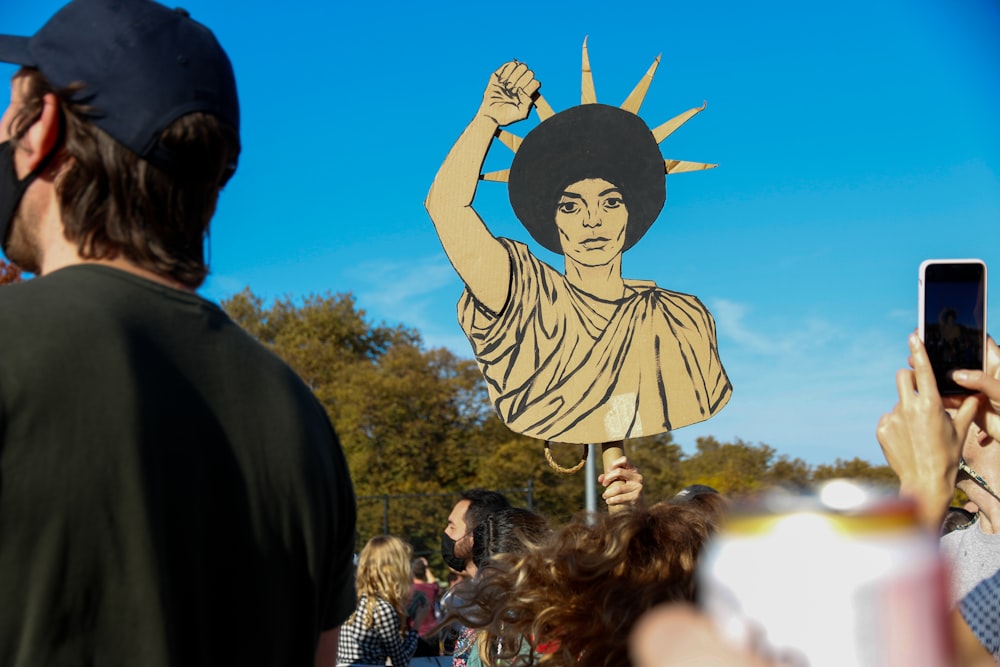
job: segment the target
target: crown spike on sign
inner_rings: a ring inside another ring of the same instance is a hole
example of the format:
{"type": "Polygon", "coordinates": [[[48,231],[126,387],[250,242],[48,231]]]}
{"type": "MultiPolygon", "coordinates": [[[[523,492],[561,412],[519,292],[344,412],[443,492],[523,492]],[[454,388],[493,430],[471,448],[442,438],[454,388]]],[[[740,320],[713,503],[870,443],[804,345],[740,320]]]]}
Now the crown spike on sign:
{"type": "Polygon", "coordinates": [[[666,174],[672,174],[696,171],[705,170],[717,167],[717,164],[694,162],[669,159],[665,161],[665,170],[666,174]]]}
{"type": "MultiPolygon", "coordinates": [[[[652,82],[662,57],[660,53],[656,58],[622,104],[621,109],[637,115],[652,82]]],[[[701,107],[692,108],[676,116],[652,131],[655,141],[659,144],[694,116],[708,107],[705,101],[701,107]]],[[[582,104],[597,104],[587,45],[588,38],[584,37],[582,51],[582,73],[581,96],[582,104]]],[[[665,174],[672,174],[706,170],[716,168],[718,164],[666,159],[664,163],[665,174]]],[[[535,93],[534,106],[539,118],[543,122],[556,114],[541,94],[535,93]]],[[[515,155],[520,148],[524,139],[505,130],[500,130],[497,136],[515,155]]],[[[481,174],[479,180],[505,183],[509,182],[510,168],[481,174]]]]}
{"type": "Polygon", "coordinates": [[[510,170],[508,169],[496,171],[483,174],[480,176],[480,180],[496,182],[508,182],[510,170]]]}
{"type": "Polygon", "coordinates": [[[637,115],[647,93],[661,59],[662,53],[656,57],[651,65],[632,91],[619,108],[637,115]]]}
{"type": "Polygon", "coordinates": [[[553,109],[541,94],[537,94],[534,101],[534,107],[539,117],[540,121],[544,121],[556,114],[553,109]]]}
{"type": "Polygon", "coordinates": [[[581,95],[581,104],[596,104],[597,100],[587,45],[587,37],[585,37],[582,49],[582,72],[581,95]]]}
{"type": "Polygon", "coordinates": [[[498,137],[502,143],[508,147],[512,152],[516,153],[524,139],[505,130],[501,129],[498,134],[498,137]]]}
{"type": "Polygon", "coordinates": [[[693,108],[680,114],[653,130],[654,137],[657,143],[660,143],[685,123],[692,117],[703,110],[707,107],[707,102],[703,102],[703,106],[693,108]]]}

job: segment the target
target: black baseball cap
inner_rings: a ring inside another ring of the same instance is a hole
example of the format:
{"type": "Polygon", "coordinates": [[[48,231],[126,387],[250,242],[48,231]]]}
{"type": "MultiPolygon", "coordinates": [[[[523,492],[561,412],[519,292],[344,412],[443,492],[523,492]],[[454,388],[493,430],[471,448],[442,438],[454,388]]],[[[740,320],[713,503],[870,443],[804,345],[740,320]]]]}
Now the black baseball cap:
{"type": "Polygon", "coordinates": [[[718,491],[710,486],[699,484],[692,484],[679,491],[676,495],[671,498],[668,502],[672,504],[682,504],[693,501],[697,497],[703,495],[718,495],[718,491]]]}
{"type": "Polygon", "coordinates": [[[92,107],[91,122],[139,156],[169,170],[171,157],[156,142],[162,131],[178,118],[193,112],[208,112],[239,131],[239,107],[234,73],[228,56],[209,29],[191,18],[186,10],[169,8],[151,0],[72,0],[55,14],[33,37],[0,35],[0,61],[35,68],[58,90],[77,83],[84,85],[72,98],[92,107]]]}

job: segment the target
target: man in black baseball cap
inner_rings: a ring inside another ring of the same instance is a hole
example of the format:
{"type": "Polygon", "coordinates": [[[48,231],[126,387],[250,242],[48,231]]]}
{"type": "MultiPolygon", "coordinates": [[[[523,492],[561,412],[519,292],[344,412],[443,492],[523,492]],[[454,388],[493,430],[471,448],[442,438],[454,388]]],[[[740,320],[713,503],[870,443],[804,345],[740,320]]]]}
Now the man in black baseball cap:
{"type": "MultiPolygon", "coordinates": [[[[191,180],[180,147],[170,147],[161,133],[176,120],[194,113],[203,113],[219,124],[227,142],[219,174],[204,173],[204,178],[223,184],[234,173],[239,152],[239,109],[235,80],[229,59],[209,29],[191,19],[183,9],[171,10],[154,2],[132,1],[74,0],[58,12],[32,37],[0,36],[0,61],[27,67],[41,76],[21,84],[37,88],[39,79],[85,122],[128,151],[130,157],[146,160],[170,178],[191,180]]],[[[201,237],[207,228],[208,217],[195,215],[190,221],[171,220],[163,225],[157,224],[157,234],[177,236],[176,248],[165,248],[163,254],[177,255],[173,260],[144,262],[152,251],[136,247],[131,253],[142,267],[156,270],[161,263],[168,277],[187,287],[197,287],[205,277],[201,237]]],[[[35,150],[30,161],[31,168],[24,179],[12,174],[5,158],[0,183],[0,237],[8,257],[29,271],[41,272],[41,257],[25,256],[22,247],[8,248],[11,221],[23,193],[45,168],[53,169],[54,150],[35,150]]],[[[54,122],[55,136],[49,140],[57,151],[59,134],[70,129],[54,122]]],[[[20,123],[11,138],[19,141],[30,123],[20,123]]],[[[97,259],[106,259],[114,250],[93,247],[97,259]]],[[[30,112],[39,116],[44,105],[30,112]]],[[[22,92],[16,85],[11,96],[22,92]]],[[[73,226],[85,224],[72,219],[73,226]]],[[[66,230],[75,237],[75,228],[66,230]]]]}
{"type": "Polygon", "coordinates": [[[202,244],[221,189],[235,170],[240,149],[238,100],[231,62],[211,31],[186,14],[148,0],[72,0],[32,37],[0,36],[0,60],[22,66],[11,82],[11,103],[0,121],[0,243],[9,259],[36,276],[0,291],[0,665],[262,665],[327,664],[334,659],[338,625],[353,611],[354,497],[343,454],[324,409],[294,372],[236,326],[218,307],[194,294],[206,275],[202,244]]]}

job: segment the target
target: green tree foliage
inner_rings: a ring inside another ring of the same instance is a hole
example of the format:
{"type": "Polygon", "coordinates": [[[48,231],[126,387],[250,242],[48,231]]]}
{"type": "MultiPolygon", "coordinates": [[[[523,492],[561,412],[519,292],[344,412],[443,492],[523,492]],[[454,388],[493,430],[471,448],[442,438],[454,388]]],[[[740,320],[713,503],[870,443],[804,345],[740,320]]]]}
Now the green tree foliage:
{"type": "MultiPolygon", "coordinates": [[[[511,433],[497,418],[496,423],[507,432],[507,440],[500,443],[486,459],[476,477],[477,486],[485,488],[518,488],[530,482],[533,486],[533,497],[534,509],[556,523],[561,523],[583,508],[585,500],[584,473],[568,474],[558,472],[547,464],[544,457],[544,443],[511,433]]],[[[552,445],[553,458],[563,467],[571,467],[579,461],[584,451],[584,447],[568,445],[552,445]]]]}
{"type": "MultiPolygon", "coordinates": [[[[288,362],[312,389],[329,414],[341,440],[359,499],[359,544],[386,530],[410,541],[417,552],[437,557],[440,533],[460,490],[476,487],[508,490],[515,505],[527,505],[527,495],[517,490],[532,486],[534,507],[557,525],[584,507],[585,473],[567,475],[554,471],[544,462],[543,443],[511,432],[496,416],[475,361],[458,357],[446,349],[425,349],[416,330],[370,323],[350,294],[313,295],[297,303],[286,297],[268,305],[247,289],[222,303],[234,320],[288,362]]],[[[801,460],[778,455],[771,446],[741,441],[721,442],[711,437],[697,438],[695,451],[687,455],[669,433],[626,442],[626,453],[643,473],[647,503],[669,498],[687,484],[708,484],[725,494],[738,495],[777,484],[794,487],[835,476],[875,481],[896,481],[890,469],[857,459],[812,468],[801,460]]],[[[582,447],[553,444],[552,453],[562,466],[570,467],[582,457],[582,447]]]]}
{"type": "Polygon", "coordinates": [[[898,478],[888,465],[874,466],[868,462],[857,458],[846,461],[837,458],[833,465],[818,465],[813,472],[812,481],[821,481],[836,478],[846,478],[860,480],[877,484],[883,484],[889,486],[898,486],[899,482],[898,478]]]}
{"type": "MultiPolygon", "coordinates": [[[[410,329],[369,324],[349,293],[307,297],[300,306],[288,299],[278,300],[269,307],[247,289],[222,304],[233,319],[286,360],[309,385],[329,413],[345,450],[358,496],[431,493],[464,488],[474,481],[482,450],[490,449],[489,432],[482,424],[492,417],[475,363],[457,358],[445,349],[423,350],[418,333],[410,329]]],[[[420,507],[416,502],[400,503],[393,513],[397,524],[391,527],[418,545],[435,543],[453,501],[447,501],[447,507],[420,507]]],[[[381,507],[360,517],[359,534],[363,540],[383,530],[381,507]]]]}
{"type": "Polygon", "coordinates": [[[838,460],[832,465],[821,465],[814,468],[799,458],[792,459],[785,455],[776,455],[774,448],[762,443],[754,445],[738,439],[730,443],[723,443],[712,437],[696,438],[696,451],[689,455],[684,454],[669,433],[630,442],[627,452],[630,458],[643,472],[646,497],[652,502],[669,497],[685,486],[692,484],[706,484],[727,495],[738,496],[777,486],[792,489],[804,489],[814,482],[837,478],[845,478],[889,485],[898,484],[898,480],[889,466],[876,466],[857,458],[847,461],[838,460]]]}
{"type": "MultiPolygon", "coordinates": [[[[370,324],[349,293],[312,296],[299,305],[286,298],[267,306],[247,289],[222,304],[232,318],[289,363],[317,395],[331,417],[347,457],[358,497],[375,497],[359,502],[359,542],[385,530],[385,502],[391,503],[389,530],[408,539],[418,552],[436,553],[440,533],[459,491],[469,488],[521,489],[533,484],[535,508],[550,516],[564,518],[582,506],[582,477],[563,478],[543,466],[542,443],[511,433],[494,414],[478,369],[472,360],[459,358],[446,349],[423,349],[419,334],[411,329],[370,324]],[[455,497],[432,495],[452,491],[455,497]],[[384,499],[383,494],[408,497],[384,499]]],[[[526,505],[526,496],[517,501],[526,505]]]]}
{"type": "Polygon", "coordinates": [[[727,495],[734,495],[752,492],[761,488],[768,483],[768,472],[775,453],[774,449],[766,445],[753,446],[738,439],[733,443],[721,443],[713,437],[696,438],[696,452],[681,462],[682,476],[686,484],[698,483],[710,486],[727,495]]]}

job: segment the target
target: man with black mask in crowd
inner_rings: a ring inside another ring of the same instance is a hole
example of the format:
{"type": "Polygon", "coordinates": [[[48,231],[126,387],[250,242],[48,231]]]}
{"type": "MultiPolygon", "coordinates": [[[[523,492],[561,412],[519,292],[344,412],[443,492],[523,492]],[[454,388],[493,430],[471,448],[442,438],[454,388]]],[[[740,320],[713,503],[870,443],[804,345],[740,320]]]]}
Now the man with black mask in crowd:
{"type": "Polygon", "coordinates": [[[469,576],[476,576],[476,566],[472,559],[473,545],[473,531],[493,511],[510,507],[510,503],[502,493],[483,489],[471,489],[462,493],[460,498],[449,515],[447,525],[442,535],[442,555],[446,564],[451,568],[459,572],[463,572],[469,576]]]}
{"type": "MultiPolygon", "coordinates": [[[[446,528],[442,534],[442,556],[446,565],[450,568],[471,577],[475,576],[477,569],[473,559],[473,531],[491,512],[510,507],[508,499],[499,492],[476,488],[464,491],[449,515],[446,528]]],[[[442,640],[446,654],[453,643],[453,659],[455,667],[463,667],[470,651],[474,648],[473,641],[474,635],[471,629],[454,624],[442,630],[442,640]]],[[[447,609],[461,604],[461,599],[456,597],[453,590],[449,590],[442,602],[443,613],[447,614],[447,609]]]]}

